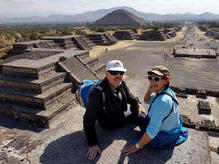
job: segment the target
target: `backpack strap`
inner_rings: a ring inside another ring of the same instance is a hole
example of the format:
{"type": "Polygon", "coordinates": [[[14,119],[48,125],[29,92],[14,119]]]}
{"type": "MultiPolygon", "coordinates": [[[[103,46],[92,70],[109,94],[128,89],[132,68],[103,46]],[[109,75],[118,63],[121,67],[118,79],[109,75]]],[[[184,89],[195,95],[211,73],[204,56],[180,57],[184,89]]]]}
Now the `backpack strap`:
{"type": "Polygon", "coordinates": [[[105,109],[106,96],[102,86],[100,85],[103,80],[104,79],[101,80],[94,85],[94,89],[95,88],[101,92],[102,93],[103,107],[105,109]]]}
{"type": "MultiPolygon", "coordinates": [[[[162,92],[157,95],[156,96],[153,100],[148,110],[149,113],[150,110],[152,105],[157,98],[161,95],[165,94],[171,97],[174,102],[178,105],[179,105],[178,101],[170,94],[165,92],[162,92]]],[[[172,106],[171,110],[168,114],[162,121],[163,122],[167,119],[172,112],[174,108],[174,106],[172,102],[172,106]]]]}
{"type": "Polygon", "coordinates": [[[96,85],[95,88],[99,90],[102,94],[103,105],[104,103],[105,105],[106,97],[105,92],[104,92],[102,87],[100,85],[96,85]]]}

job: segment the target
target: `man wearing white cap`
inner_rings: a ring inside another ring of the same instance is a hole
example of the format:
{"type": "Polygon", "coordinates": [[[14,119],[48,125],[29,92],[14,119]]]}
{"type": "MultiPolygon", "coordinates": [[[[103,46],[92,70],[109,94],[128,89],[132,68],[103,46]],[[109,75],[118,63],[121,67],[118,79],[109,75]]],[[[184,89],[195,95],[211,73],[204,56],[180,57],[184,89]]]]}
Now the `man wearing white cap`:
{"type": "Polygon", "coordinates": [[[92,90],[89,95],[89,99],[85,114],[83,120],[84,129],[88,144],[89,148],[86,156],[90,160],[95,159],[97,155],[101,153],[101,149],[98,145],[98,139],[95,128],[96,119],[100,126],[105,129],[111,129],[109,130],[115,129],[122,126],[128,121],[137,119],[137,117],[142,113],[146,113],[143,107],[140,103],[137,97],[134,97],[132,93],[129,90],[126,84],[123,80],[123,76],[126,71],[124,67],[122,62],[118,60],[112,60],[107,63],[105,73],[105,78],[96,86],[92,90]],[[130,108],[131,114],[128,116],[124,115],[127,110],[127,104],[130,104],[130,108]]]}

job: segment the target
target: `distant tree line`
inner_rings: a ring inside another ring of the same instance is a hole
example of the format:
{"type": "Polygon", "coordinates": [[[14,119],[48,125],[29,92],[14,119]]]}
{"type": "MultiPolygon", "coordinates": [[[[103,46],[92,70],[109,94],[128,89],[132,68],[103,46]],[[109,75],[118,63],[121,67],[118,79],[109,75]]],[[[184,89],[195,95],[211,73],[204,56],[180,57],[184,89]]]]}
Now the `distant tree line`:
{"type": "MultiPolygon", "coordinates": [[[[44,36],[53,36],[70,35],[74,34],[79,35],[86,35],[86,32],[82,30],[84,29],[81,27],[89,26],[90,31],[101,32],[111,31],[122,30],[131,30],[137,33],[139,27],[145,30],[148,29],[158,30],[162,28],[168,28],[176,26],[176,23],[167,23],[153,22],[153,23],[143,26],[138,27],[134,26],[129,26],[107,27],[90,27],[88,22],[82,25],[68,24],[46,24],[32,25],[28,24],[12,25],[0,25],[0,48],[8,47],[12,45],[13,42],[19,42],[23,41],[36,40],[40,39],[44,36]],[[4,40],[8,41],[10,42],[4,42],[4,40]]],[[[218,22],[208,22],[209,25],[213,27],[217,27],[219,26],[218,22]]],[[[200,22],[200,24],[202,23],[204,22],[200,22]]]]}
{"type": "Polygon", "coordinates": [[[141,26],[125,26],[109,27],[91,27],[90,29],[91,31],[100,32],[112,31],[121,30],[131,30],[135,32],[136,33],[137,33],[137,29],[140,28],[144,29],[145,30],[149,29],[158,30],[164,28],[170,28],[174,27],[178,25],[178,23],[162,23],[154,22],[152,23],[147,25],[141,26]]]}
{"type": "Polygon", "coordinates": [[[36,40],[40,39],[44,36],[56,36],[67,35],[71,35],[74,33],[77,35],[82,35],[87,34],[83,31],[79,30],[73,30],[74,27],[76,27],[76,25],[70,24],[55,24],[39,25],[35,25],[24,24],[20,25],[0,25],[0,49],[3,48],[10,46],[15,42],[19,42],[32,40],[36,40]],[[5,42],[9,43],[10,42],[12,44],[5,44],[5,42]]]}

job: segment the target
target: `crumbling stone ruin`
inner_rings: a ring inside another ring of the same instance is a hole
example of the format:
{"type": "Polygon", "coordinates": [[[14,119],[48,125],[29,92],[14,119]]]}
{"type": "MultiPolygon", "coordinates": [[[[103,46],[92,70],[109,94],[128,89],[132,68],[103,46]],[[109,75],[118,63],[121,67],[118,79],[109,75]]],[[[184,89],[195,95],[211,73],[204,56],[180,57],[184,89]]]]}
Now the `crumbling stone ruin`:
{"type": "Polygon", "coordinates": [[[161,30],[163,38],[166,40],[167,39],[169,39],[176,36],[176,32],[180,31],[181,29],[181,28],[179,25],[178,27],[168,28],[167,28],[163,30],[161,30]]]}
{"type": "Polygon", "coordinates": [[[207,98],[207,94],[205,89],[198,89],[198,91],[196,95],[197,99],[198,98],[206,99],[207,98]]]}
{"type": "Polygon", "coordinates": [[[54,50],[62,52],[64,52],[60,50],[66,50],[70,49],[73,50],[80,49],[82,50],[91,49],[92,46],[94,46],[94,43],[84,36],[73,36],[69,35],[71,36],[61,36],[43,37],[41,40],[31,41],[16,43],[13,44],[13,48],[9,54],[15,55],[22,54],[28,52],[40,50],[44,50],[50,51],[50,50],[54,51],[54,50]]]}
{"type": "Polygon", "coordinates": [[[219,39],[219,31],[206,31],[206,34],[205,35],[214,39],[219,39]]]}
{"type": "Polygon", "coordinates": [[[210,115],[211,113],[211,109],[209,103],[210,102],[200,101],[199,101],[197,105],[198,109],[198,113],[201,114],[206,114],[210,115]]]}
{"type": "Polygon", "coordinates": [[[184,49],[175,49],[174,52],[176,53],[173,53],[174,57],[183,57],[196,58],[200,59],[201,58],[217,58],[217,57],[216,53],[212,50],[208,50],[200,49],[195,51],[191,49],[188,50],[184,49]]]}
{"type": "Polygon", "coordinates": [[[196,95],[197,99],[198,98],[206,99],[207,96],[218,97],[219,97],[219,90],[210,90],[208,89],[194,88],[181,87],[175,86],[170,86],[173,91],[177,93],[175,94],[187,94],[196,95]]]}
{"type": "Polygon", "coordinates": [[[154,31],[146,31],[142,32],[142,33],[139,38],[139,40],[155,41],[164,41],[165,39],[163,37],[161,32],[157,30],[152,30],[154,31]]]}
{"type": "Polygon", "coordinates": [[[205,32],[205,35],[211,38],[215,39],[219,39],[219,30],[216,28],[209,28],[204,25],[201,25],[200,27],[199,25],[199,29],[205,32]]]}
{"type": "Polygon", "coordinates": [[[215,125],[215,121],[209,120],[205,120],[205,119],[200,122],[195,122],[191,121],[191,119],[186,115],[181,115],[181,116],[183,119],[183,126],[185,127],[197,129],[202,130],[214,132],[218,133],[219,131],[219,127],[215,125]]]}
{"type": "Polygon", "coordinates": [[[94,43],[98,45],[107,46],[109,46],[115,44],[117,41],[114,37],[107,33],[103,32],[95,32],[97,33],[92,33],[87,35],[88,38],[94,43]]]}
{"type": "Polygon", "coordinates": [[[180,27],[176,27],[172,28],[169,28],[158,30],[147,31],[143,31],[139,38],[140,40],[155,41],[163,41],[167,39],[169,39],[176,36],[176,32],[180,30],[182,28],[180,27]]]}
{"type": "Polygon", "coordinates": [[[61,37],[48,37],[36,42],[36,41],[17,44],[14,48],[15,52],[17,47],[25,49],[26,53],[22,54],[15,54],[8,58],[8,60],[1,65],[0,80],[0,116],[9,116],[15,119],[28,120],[28,122],[35,126],[39,127],[48,128],[51,122],[53,122],[70,104],[74,104],[76,99],[74,93],[79,82],[85,79],[100,79],[99,75],[104,71],[105,65],[98,62],[98,58],[89,58],[89,50],[81,50],[78,48],[88,48],[84,42],[83,38],[76,37],[75,41],[71,36],[61,37]],[[50,47],[48,45],[48,40],[55,44],[50,47]],[[42,45],[46,43],[46,46],[42,45]],[[55,49],[57,46],[59,49],[55,49]],[[23,45],[19,47],[18,45],[23,45]]]}
{"type": "MultiPolygon", "coordinates": [[[[209,101],[204,100],[206,101],[200,100],[201,99],[206,99],[208,95],[209,96],[219,98],[219,90],[212,90],[195,88],[179,87],[175,86],[171,86],[171,89],[175,92],[177,97],[188,98],[188,95],[195,95],[199,100],[198,99],[197,106],[198,114],[210,115],[212,114],[210,105],[209,101]]],[[[215,121],[202,119],[202,121],[200,122],[192,122],[189,116],[182,115],[183,119],[183,125],[190,128],[194,128],[202,130],[206,130],[215,132],[219,132],[219,127],[215,125],[215,121]]]]}
{"type": "Polygon", "coordinates": [[[135,33],[131,30],[117,30],[116,32],[115,30],[114,37],[118,40],[134,40],[135,38],[135,33]]]}

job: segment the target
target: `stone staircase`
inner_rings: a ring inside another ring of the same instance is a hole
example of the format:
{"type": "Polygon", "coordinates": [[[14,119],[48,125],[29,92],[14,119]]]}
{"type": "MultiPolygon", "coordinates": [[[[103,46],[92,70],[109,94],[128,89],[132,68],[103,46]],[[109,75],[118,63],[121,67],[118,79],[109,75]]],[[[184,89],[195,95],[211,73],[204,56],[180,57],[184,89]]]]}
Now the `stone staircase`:
{"type": "Polygon", "coordinates": [[[83,35],[77,35],[72,38],[75,43],[75,45],[77,45],[79,49],[86,50],[90,50],[95,44],[93,42],[83,35]]]}
{"type": "Polygon", "coordinates": [[[53,43],[60,45],[57,47],[67,50],[72,49],[70,50],[74,49],[78,49],[74,43],[72,39],[74,37],[70,35],[68,37],[68,35],[66,36],[57,36],[43,37],[42,40],[47,40],[47,41],[49,40],[55,42],[53,43]]]}
{"type": "Polygon", "coordinates": [[[48,49],[58,49],[59,47],[58,43],[57,45],[53,40],[43,40],[39,42],[40,43],[35,44],[35,48],[48,49]]]}
{"type": "MultiPolygon", "coordinates": [[[[30,53],[36,53],[36,51],[42,51],[50,53],[51,51],[56,52],[62,52],[68,50],[90,50],[95,44],[84,35],[78,36],[80,35],[75,36],[71,35],[66,35],[68,36],[50,36],[41,38],[41,40],[29,41],[22,42],[13,44],[13,49],[11,50],[10,51],[8,55],[10,57],[18,56],[30,53]]],[[[107,44],[107,40],[105,37],[106,42],[107,44]]],[[[19,58],[24,58],[22,57],[21,57],[19,58]]]]}
{"type": "Polygon", "coordinates": [[[41,40],[38,40],[34,41],[28,41],[16,43],[13,44],[13,48],[10,53],[14,55],[17,55],[22,54],[28,52],[33,48],[34,48],[34,45],[37,45],[40,41],[41,40]]]}
{"type": "Polygon", "coordinates": [[[161,32],[156,30],[152,31],[143,31],[139,38],[139,40],[154,41],[164,41],[165,39],[163,37],[161,32]]]}
{"type": "Polygon", "coordinates": [[[90,34],[87,35],[87,37],[94,43],[98,45],[107,46],[108,46],[112,45],[116,43],[116,41],[114,37],[110,36],[106,33],[98,32],[90,34]]]}
{"type": "Polygon", "coordinates": [[[108,43],[109,41],[111,45],[115,44],[117,41],[117,39],[113,36],[108,33],[104,33],[104,35],[108,41],[108,43]]]}
{"type": "Polygon", "coordinates": [[[135,33],[131,30],[117,30],[116,32],[115,30],[114,36],[116,39],[121,40],[134,40],[135,38],[135,33]]]}
{"type": "Polygon", "coordinates": [[[6,63],[1,65],[0,80],[0,116],[7,116],[17,119],[26,120],[30,123],[38,127],[49,128],[50,123],[58,117],[60,113],[64,112],[68,106],[76,101],[74,92],[76,91],[79,82],[86,79],[89,80],[93,80],[98,79],[104,70],[106,64],[99,64],[98,58],[89,58],[89,51],[83,50],[71,50],[61,53],[36,60],[25,59],[21,59],[6,63]]]}
{"type": "Polygon", "coordinates": [[[99,63],[99,59],[98,57],[94,58],[89,58],[89,54],[81,54],[74,56],[79,59],[77,60],[79,60],[85,65],[89,67],[93,72],[97,74],[98,77],[102,77],[103,74],[105,70],[105,64],[101,63],[99,63]]]}
{"type": "Polygon", "coordinates": [[[60,113],[64,111],[68,105],[75,101],[75,96],[72,92],[73,84],[69,81],[67,81],[66,72],[58,72],[56,64],[59,55],[50,57],[51,58],[47,60],[43,59],[35,61],[25,59],[21,59],[10,63],[2,64],[2,71],[0,75],[0,114],[10,116],[17,118],[28,120],[33,123],[37,124],[38,127],[43,127],[48,128],[50,123],[60,113]]]}

